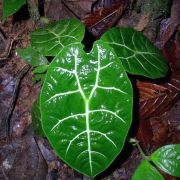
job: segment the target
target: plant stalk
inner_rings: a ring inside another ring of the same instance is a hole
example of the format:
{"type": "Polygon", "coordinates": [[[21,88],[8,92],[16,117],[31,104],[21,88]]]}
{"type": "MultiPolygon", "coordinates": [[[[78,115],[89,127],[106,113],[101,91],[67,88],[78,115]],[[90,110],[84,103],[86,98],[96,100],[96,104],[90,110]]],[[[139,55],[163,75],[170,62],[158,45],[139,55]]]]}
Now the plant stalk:
{"type": "Polygon", "coordinates": [[[138,149],[140,153],[143,158],[144,159],[149,160],[149,156],[146,155],[142,149],[140,145],[138,140],[135,138],[131,138],[129,142],[133,144],[134,147],[135,145],[138,149]]]}
{"type": "Polygon", "coordinates": [[[39,11],[38,6],[38,0],[28,0],[27,3],[28,3],[28,7],[31,19],[33,20],[36,26],[39,26],[41,24],[39,11]]]}

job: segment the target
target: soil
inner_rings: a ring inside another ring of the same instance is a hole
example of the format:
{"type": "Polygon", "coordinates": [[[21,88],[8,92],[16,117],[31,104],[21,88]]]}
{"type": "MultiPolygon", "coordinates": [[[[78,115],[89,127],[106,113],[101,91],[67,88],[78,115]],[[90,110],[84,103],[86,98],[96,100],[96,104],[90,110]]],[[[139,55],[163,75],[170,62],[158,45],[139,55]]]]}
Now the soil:
{"type": "MultiPolygon", "coordinates": [[[[9,179],[17,180],[22,179],[43,179],[52,180],[56,179],[65,180],[81,180],[86,178],[69,167],[60,160],[56,155],[46,139],[36,135],[33,130],[32,123],[31,108],[40,92],[41,84],[33,82],[32,67],[29,69],[18,79],[19,75],[27,64],[17,55],[16,48],[21,48],[26,47],[30,41],[30,33],[37,28],[36,24],[29,17],[26,13],[21,19],[22,13],[28,9],[24,6],[20,11],[13,16],[8,17],[5,21],[0,20],[0,179],[4,180],[9,179]]],[[[158,9],[147,9],[143,4],[145,0],[137,1],[129,0],[126,7],[116,23],[117,26],[131,26],[142,32],[155,44],[163,50],[165,55],[171,66],[172,74],[178,73],[180,65],[180,47],[179,20],[176,13],[180,3],[176,0],[173,1],[167,5],[167,13],[158,12],[158,17],[156,17],[158,9]],[[174,53],[169,52],[169,46],[174,53]]],[[[176,99],[174,99],[168,109],[161,114],[153,115],[145,119],[138,119],[130,130],[130,136],[137,136],[141,142],[143,148],[147,155],[159,147],[167,144],[180,143],[180,86],[177,85],[176,99]]],[[[44,5],[43,13],[52,21],[72,17],[78,18],[83,21],[87,16],[91,16],[92,12],[97,10],[99,6],[102,8],[110,8],[108,3],[102,6],[102,1],[98,4],[96,0],[82,1],[84,0],[72,1],[47,1],[44,5]]],[[[121,153],[107,170],[99,175],[96,179],[107,180],[129,180],[140,162],[142,158],[137,148],[127,143],[121,153]]],[[[166,174],[163,174],[166,180],[177,179],[166,174]]],[[[0,15],[2,15],[2,2],[0,2],[0,15]]],[[[176,77],[176,81],[180,84],[180,76],[176,77]]],[[[111,4],[115,1],[106,1],[111,4]]],[[[163,101],[161,105],[163,108],[163,101]]]]}

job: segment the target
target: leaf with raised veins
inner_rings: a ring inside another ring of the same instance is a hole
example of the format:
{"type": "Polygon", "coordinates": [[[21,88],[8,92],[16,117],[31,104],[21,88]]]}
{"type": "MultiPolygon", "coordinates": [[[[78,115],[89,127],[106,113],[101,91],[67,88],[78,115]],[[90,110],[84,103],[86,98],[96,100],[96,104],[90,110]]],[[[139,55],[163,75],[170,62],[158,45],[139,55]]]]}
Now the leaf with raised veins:
{"type": "Polygon", "coordinates": [[[180,144],[173,144],[171,145],[167,145],[162,147],[158,149],[151,155],[151,159],[156,166],[160,168],[160,169],[173,176],[180,177],[180,144]]]}
{"type": "Polygon", "coordinates": [[[132,112],[132,89],[131,84],[123,67],[116,55],[109,47],[109,46],[100,41],[96,41],[90,53],[84,52],[82,44],[71,45],[65,48],[57,55],[49,66],[46,78],[41,92],[40,105],[42,120],[42,126],[47,138],[58,155],[63,160],[69,165],[78,171],[90,177],[94,177],[107,168],[123,148],[128,131],[131,124],[132,112]]]}
{"type": "Polygon", "coordinates": [[[46,27],[42,29],[39,29],[33,32],[31,38],[31,43],[33,47],[38,49],[44,56],[55,56],[66,46],[73,44],[80,43],[82,40],[84,36],[85,29],[84,26],[79,20],[75,19],[65,19],[50,24],[46,27]]]}
{"type": "Polygon", "coordinates": [[[142,75],[153,79],[163,77],[167,74],[168,68],[167,62],[161,53],[159,49],[158,49],[141,33],[131,28],[121,28],[115,27],[106,32],[101,38],[101,40],[108,44],[112,47],[122,63],[127,72],[132,73],[130,74],[142,75]]]}

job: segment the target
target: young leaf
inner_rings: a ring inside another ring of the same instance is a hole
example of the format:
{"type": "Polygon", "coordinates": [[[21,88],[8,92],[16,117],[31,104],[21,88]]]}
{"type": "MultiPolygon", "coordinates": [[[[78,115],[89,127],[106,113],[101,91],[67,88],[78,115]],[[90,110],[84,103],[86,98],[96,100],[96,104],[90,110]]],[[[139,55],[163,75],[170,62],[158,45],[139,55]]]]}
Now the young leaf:
{"type": "Polygon", "coordinates": [[[71,45],[63,49],[60,54],[57,55],[49,66],[46,78],[41,92],[40,107],[42,118],[42,125],[46,136],[60,158],[64,160],[69,165],[78,171],[88,176],[93,177],[100,173],[108,167],[122,149],[131,123],[132,111],[132,87],[124,69],[114,52],[111,50],[109,46],[98,40],[94,45],[92,51],[89,53],[85,53],[81,44],[71,45]]]}
{"type": "Polygon", "coordinates": [[[20,9],[22,6],[23,5],[26,3],[26,0],[3,0],[3,18],[5,18],[11,15],[20,9]]]}
{"type": "Polygon", "coordinates": [[[173,176],[180,177],[180,144],[176,144],[172,145],[167,145],[162,147],[157,150],[151,155],[151,159],[155,165],[159,167],[160,169],[173,176]]]}
{"type": "Polygon", "coordinates": [[[164,180],[163,176],[157,171],[155,167],[154,167],[146,160],[142,161],[141,163],[136,170],[132,177],[132,180],[164,180]]]}
{"type": "Polygon", "coordinates": [[[41,74],[34,74],[34,77],[31,79],[36,82],[34,83],[39,82],[40,82],[41,85],[44,81],[46,74],[47,73],[43,73],[41,74]]]}
{"type": "Polygon", "coordinates": [[[36,50],[30,46],[27,46],[29,47],[23,49],[19,48],[16,50],[19,56],[23,59],[29,64],[35,67],[48,64],[48,60],[36,50]]]}
{"type": "Polygon", "coordinates": [[[35,134],[39,135],[40,136],[45,137],[45,135],[42,128],[41,121],[40,105],[40,101],[39,103],[40,98],[38,97],[36,101],[34,103],[32,107],[32,121],[33,127],[35,134]]]}
{"type": "Polygon", "coordinates": [[[61,20],[57,22],[55,22],[42,29],[37,30],[32,33],[31,39],[32,45],[33,47],[38,49],[44,56],[56,56],[63,48],[63,47],[71,44],[75,44],[81,42],[84,36],[84,32],[85,30],[84,26],[79,20],[73,19],[64,19],[66,20],[61,20]]]}
{"type": "Polygon", "coordinates": [[[104,42],[108,44],[112,47],[119,58],[122,62],[123,65],[127,72],[131,73],[132,74],[142,75],[153,79],[158,78],[165,76],[168,70],[168,66],[166,61],[162,55],[159,49],[158,49],[141,33],[131,28],[121,28],[115,27],[117,28],[113,28],[105,33],[101,38],[104,42]]]}
{"type": "Polygon", "coordinates": [[[49,65],[45,64],[46,65],[42,65],[35,68],[32,72],[34,74],[38,74],[45,73],[47,70],[49,65]]]}

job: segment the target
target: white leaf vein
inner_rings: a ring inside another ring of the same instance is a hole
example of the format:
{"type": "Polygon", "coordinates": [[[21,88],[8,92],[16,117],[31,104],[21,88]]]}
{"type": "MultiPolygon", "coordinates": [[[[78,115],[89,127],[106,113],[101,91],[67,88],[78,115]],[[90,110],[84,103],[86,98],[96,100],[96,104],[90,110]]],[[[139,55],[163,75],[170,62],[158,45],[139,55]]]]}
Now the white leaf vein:
{"type": "Polygon", "coordinates": [[[89,113],[100,112],[104,112],[109,113],[113,115],[119,119],[124,123],[126,123],[123,119],[114,112],[106,109],[97,109],[95,110],[90,110],[89,113]]]}

